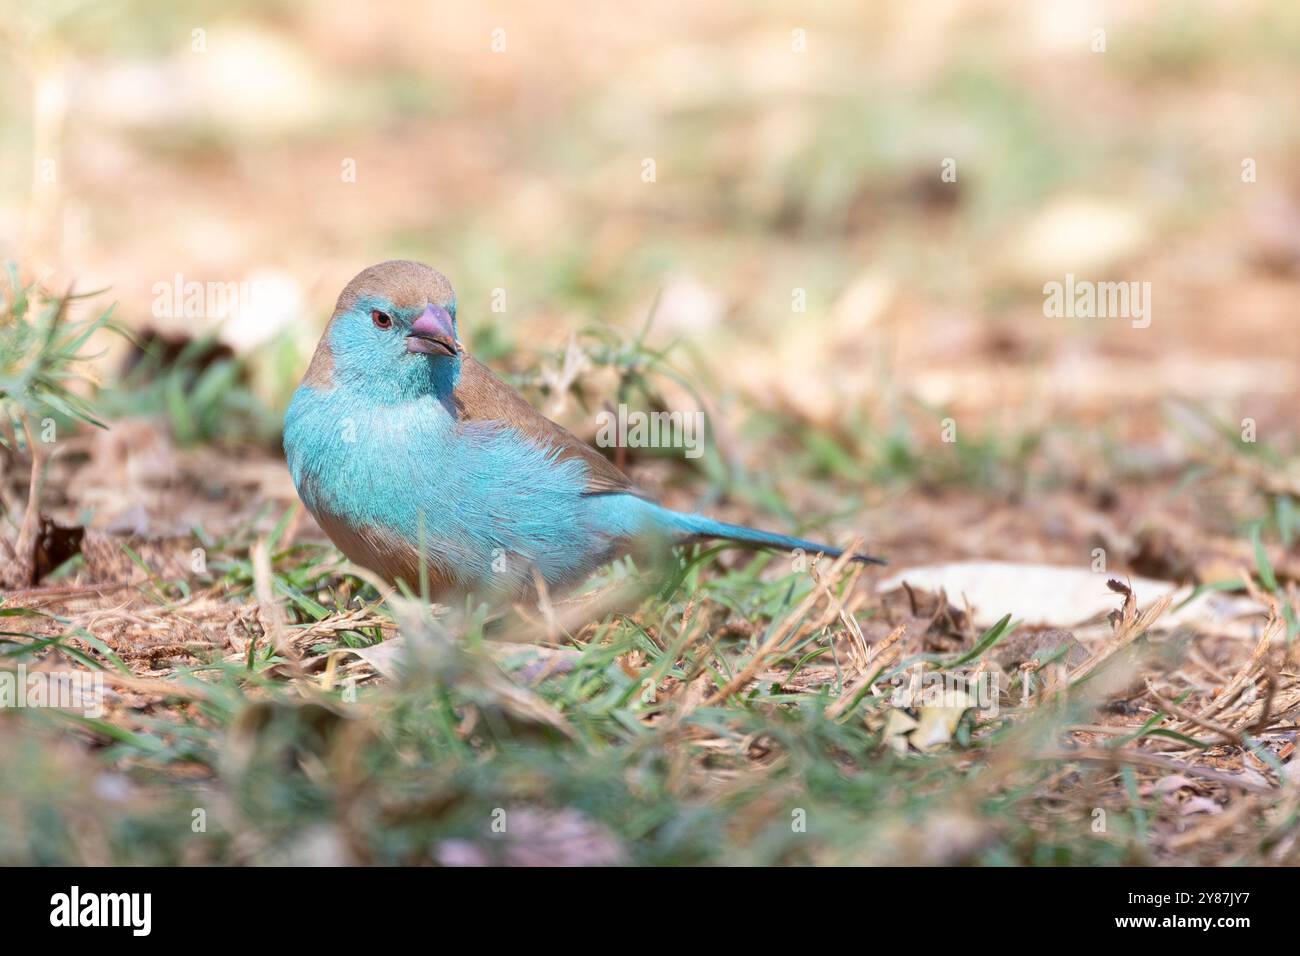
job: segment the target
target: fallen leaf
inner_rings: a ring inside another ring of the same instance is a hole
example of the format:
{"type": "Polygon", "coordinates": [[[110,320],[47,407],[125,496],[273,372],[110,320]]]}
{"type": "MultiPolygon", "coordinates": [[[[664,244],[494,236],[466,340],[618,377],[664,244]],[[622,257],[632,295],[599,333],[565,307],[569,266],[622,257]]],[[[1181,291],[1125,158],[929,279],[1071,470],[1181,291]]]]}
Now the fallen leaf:
{"type": "MultiPolygon", "coordinates": [[[[976,626],[987,627],[1008,613],[1028,626],[1074,628],[1104,617],[1115,608],[1115,598],[1107,583],[1111,576],[1082,567],[987,561],[970,561],[917,567],[898,571],[878,583],[878,591],[887,591],[905,585],[934,592],[945,591],[954,601],[961,597],[970,603],[976,626]]],[[[1171,627],[1181,624],[1211,625],[1225,633],[1250,633],[1249,623],[1236,620],[1241,617],[1267,612],[1261,603],[1239,596],[1205,591],[1182,607],[1178,605],[1189,597],[1194,589],[1155,579],[1125,576],[1123,585],[1132,589],[1142,610],[1166,595],[1174,595],[1173,608],[1162,617],[1162,624],[1171,627]]]]}
{"type": "Polygon", "coordinates": [[[923,706],[918,709],[918,725],[908,737],[913,747],[925,753],[951,742],[963,715],[972,708],[978,705],[978,701],[965,691],[957,689],[950,689],[945,692],[946,703],[941,706],[923,706]]]}
{"type": "Polygon", "coordinates": [[[908,734],[918,726],[918,721],[904,711],[897,709],[891,709],[887,716],[884,731],[884,742],[901,755],[907,754],[909,747],[908,734]]]}

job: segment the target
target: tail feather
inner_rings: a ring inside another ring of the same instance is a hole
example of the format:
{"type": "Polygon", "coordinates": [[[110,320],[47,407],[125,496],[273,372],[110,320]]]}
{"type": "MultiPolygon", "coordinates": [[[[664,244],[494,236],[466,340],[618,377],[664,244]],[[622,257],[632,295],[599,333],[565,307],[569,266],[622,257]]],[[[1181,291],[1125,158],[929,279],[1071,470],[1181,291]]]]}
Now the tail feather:
{"type": "MultiPolygon", "coordinates": [[[[812,554],[821,553],[835,559],[843,554],[843,549],[799,538],[717,521],[698,514],[688,514],[662,509],[667,525],[688,537],[720,539],[754,546],[782,550],[800,550],[812,554]]],[[[867,554],[855,553],[851,560],[881,565],[888,564],[885,559],[867,554]]]]}

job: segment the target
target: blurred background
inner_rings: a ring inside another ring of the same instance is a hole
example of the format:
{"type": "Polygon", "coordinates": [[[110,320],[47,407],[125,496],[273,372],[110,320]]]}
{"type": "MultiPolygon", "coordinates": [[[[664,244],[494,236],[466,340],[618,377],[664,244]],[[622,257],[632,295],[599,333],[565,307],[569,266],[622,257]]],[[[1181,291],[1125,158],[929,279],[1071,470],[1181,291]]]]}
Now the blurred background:
{"type": "MultiPolygon", "coordinates": [[[[980,484],[1019,494],[1034,475],[1082,480],[1158,466],[1180,439],[1176,399],[1233,432],[1249,417],[1263,442],[1292,442],[1297,394],[1300,171],[1296,166],[1300,10],[1287,1],[1050,2],[611,4],[265,2],[6,2],[0,35],[0,255],[49,288],[108,289],[86,311],[116,300],[115,321],[178,352],[187,340],[214,335],[222,374],[202,385],[208,352],[179,387],[191,401],[171,401],[172,438],[276,444],[278,421],[343,283],[367,264],[395,256],[429,261],[453,279],[469,346],[527,386],[550,413],[590,436],[601,391],[589,348],[565,344],[593,326],[647,348],[674,347],[657,398],[672,408],[705,403],[715,448],[701,468],[749,505],[776,510],[812,498],[816,513],[869,511],[876,526],[920,485],[980,484]],[[1149,328],[1118,318],[1045,318],[1043,285],[1066,278],[1151,283],[1149,328]],[[179,307],[194,282],[249,291],[232,307],[179,307]],[[1094,457],[1134,446],[1142,450],[1094,468],[1094,457]]],[[[118,417],[167,409],[167,391],[134,382],[113,408],[118,417]]],[[[125,342],[106,339],[105,379],[131,366],[125,342]]],[[[651,461],[642,479],[672,495],[651,461]]]]}
{"type": "Polygon", "coordinates": [[[485,626],[465,626],[429,685],[389,684],[397,626],[377,593],[346,573],[298,503],[279,450],[281,418],[343,285],[366,265],[397,256],[426,261],[451,277],[467,346],[552,416],[590,439],[610,405],[707,412],[708,453],[618,448],[614,459],[673,506],[846,543],[858,535],[893,565],[848,579],[863,655],[963,663],[999,640],[1016,599],[1032,592],[1058,613],[1027,621],[1008,671],[1043,670],[1035,625],[1067,627],[1123,604],[1117,641],[1103,615],[1079,637],[1100,660],[1147,625],[1125,585],[1107,592],[1104,574],[1135,581],[1144,602],[1179,583],[1295,600],[1300,574],[1300,164],[1300,6],[1288,0],[601,3],[0,0],[0,263],[0,541],[25,538],[35,563],[5,598],[4,658],[107,674],[109,715],[100,721],[39,707],[0,723],[0,830],[0,859],[27,862],[475,862],[490,807],[550,807],[521,826],[580,846],[575,862],[1295,862],[1295,658],[1264,658],[1270,641],[1293,653],[1300,626],[1293,607],[1187,631],[1167,620],[1152,645],[1177,645],[1169,667],[1119,662],[1189,707],[1219,707],[1223,686],[1268,680],[1230,719],[1264,743],[1233,749],[1168,731],[1141,684],[1068,719],[1047,696],[1051,740],[1110,747],[1096,772],[1063,769],[1060,753],[1031,754],[955,717],[929,744],[895,733],[889,691],[839,695],[877,666],[821,623],[729,706],[699,707],[711,673],[738,673],[815,587],[780,557],[700,554],[674,591],[579,634],[582,662],[563,680],[479,665],[485,626]],[[1045,287],[1072,279],[1150,289],[1140,317],[1047,316],[1045,287]],[[924,600],[876,576],[964,559],[1002,559],[1004,591],[974,597],[945,577],[924,600]],[[69,287],[72,335],[106,311],[126,335],[97,331],[86,364],[41,340],[29,298],[55,311],[69,287]],[[1041,567],[1082,577],[1090,606],[1080,610],[1041,567]],[[15,434],[21,417],[58,424],[57,442],[15,434]],[[812,807],[810,839],[791,830],[790,807],[812,807]],[[192,839],[191,814],[211,806],[213,833],[192,839]],[[26,508],[30,475],[46,470],[39,507],[26,508]],[[642,707],[645,675],[663,691],[659,707],[642,707]],[[1092,826],[1096,807],[1114,810],[1105,840],[1092,826]],[[31,400],[33,380],[68,388],[31,400]]]}

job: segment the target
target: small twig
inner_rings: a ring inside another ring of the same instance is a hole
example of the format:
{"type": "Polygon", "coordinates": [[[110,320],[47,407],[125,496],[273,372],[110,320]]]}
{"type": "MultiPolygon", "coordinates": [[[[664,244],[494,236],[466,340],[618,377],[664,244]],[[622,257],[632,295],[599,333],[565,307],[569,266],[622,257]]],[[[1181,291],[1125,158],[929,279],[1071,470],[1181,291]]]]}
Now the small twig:
{"type": "MultiPolygon", "coordinates": [[[[1205,718],[1225,709],[1252,676],[1261,662],[1265,657],[1273,640],[1280,636],[1285,626],[1275,602],[1270,602],[1270,615],[1250,656],[1221,693],[1215,696],[1196,716],[1205,718]]],[[[1249,575],[1242,571],[1242,578],[1253,595],[1258,594],[1249,575]]]]}
{"type": "Polygon", "coordinates": [[[1173,702],[1165,698],[1157,692],[1149,679],[1144,679],[1148,692],[1162,709],[1182,720],[1218,735],[1227,742],[1246,750],[1247,744],[1241,734],[1226,726],[1202,717],[1192,714],[1173,702]]]}
{"type": "Polygon", "coordinates": [[[1275,675],[1271,667],[1266,667],[1264,674],[1267,685],[1267,690],[1259,719],[1249,728],[1251,733],[1261,733],[1267,729],[1276,692],[1277,682],[1275,675]]]}
{"type": "MultiPolygon", "coordinates": [[[[842,602],[829,590],[862,542],[855,542],[833,564],[825,580],[819,582],[804,600],[773,629],[773,633],[758,649],[745,667],[723,687],[711,695],[701,706],[711,707],[725,700],[749,683],[769,658],[793,632],[802,632],[803,628],[796,628],[797,623],[810,611],[823,594],[829,595],[832,611],[827,620],[842,607],[842,602]]],[[[855,569],[854,580],[861,567],[855,569]]]]}
{"type": "MultiPolygon", "coordinates": [[[[853,665],[861,672],[865,669],[866,663],[870,656],[870,651],[856,618],[852,612],[853,608],[847,608],[841,605],[838,611],[838,618],[851,637],[850,646],[853,652],[851,656],[853,665]]],[[[819,583],[821,577],[814,565],[810,570],[815,581],[819,583]]],[[[834,653],[834,635],[830,635],[830,646],[834,653]]]]}
{"type": "Polygon", "coordinates": [[[29,417],[24,414],[22,422],[31,461],[27,502],[14,547],[15,563],[9,583],[18,587],[24,582],[29,585],[35,585],[35,552],[40,529],[40,489],[47,453],[35,440],[29,417]]]}
{"type": "Polygon", "coordinates": [[[1145,766],[1168,770],[1186,775],[1197,776],[1254,793],[1272,795],[1278,792],[1276,788],[1256,783],[1242,777],[1211,769],[1188,764],[1176,759],[1158,755],[1119,750],[1081,748],[1076,750],[1066,749],[1047,750],[1034,755],[1034,759],[1042,761],[1070,761],[1104,763],[1124,763],[1137,766],[1145,766]]]}
{"type": "Polygon", "coordinates": [[[254,589],[258,607],[258,616],[264,632],[271,640],[275,651],[286,659],[291,666],[296,667],[300,656],[299,651],[287,637],[282,611],[274,595],[273,575],[267,539],[263,536],[252,546],[251,553],[254,575],[254,589]]]}
{"type": "Polygon", "coordinates": [[[1092,657],[1082,663],[1068,675],[1067,684],[1072,687],[1096,671],[1102,664],[1127,647],[1148,631],[1155,622],[1171,606],[1173,595],[1167,595],[1159,599],[1140,614],[1136,613],[1136,597],[1130,591],[1126,596],[1122,611],[1111,613],[1117,617],[1116,635],[1109,644],[1092,657]]]}
{"type": "Polygon", "coordinates": [[[897,645],[906,632],[906,625],[902,624],[896,627],[886,639],[878,644],[876,654],[868,656],[858,677],[843,689],[839,697],[827,707],[825,713],[828,718],[834,719],[840,716],[857,697],[862,688],[875,680],[883,666],[869,669],[869,665],[881,660],[890,650],[897,645]]]}

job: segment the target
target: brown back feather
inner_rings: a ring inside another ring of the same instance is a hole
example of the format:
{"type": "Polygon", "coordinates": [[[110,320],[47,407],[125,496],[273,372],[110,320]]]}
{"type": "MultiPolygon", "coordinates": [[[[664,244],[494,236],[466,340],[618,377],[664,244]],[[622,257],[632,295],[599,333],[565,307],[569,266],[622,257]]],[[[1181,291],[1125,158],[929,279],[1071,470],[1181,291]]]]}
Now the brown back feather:
{"type": "Polygon", "coordinates": [[[586,494],[629,493],[652,501],[652,496],[638,487],[620,470],[597,451],[577,436],[539,413],[513,388],[498,378],[485,366],[469,355],[464,355],[461,376],[454,393],[458,413],[467,421],[499,421],[522,434],[541,447],[554,450],[560,459],[578,459],[588,466],[589,475],[586,494]]]}

